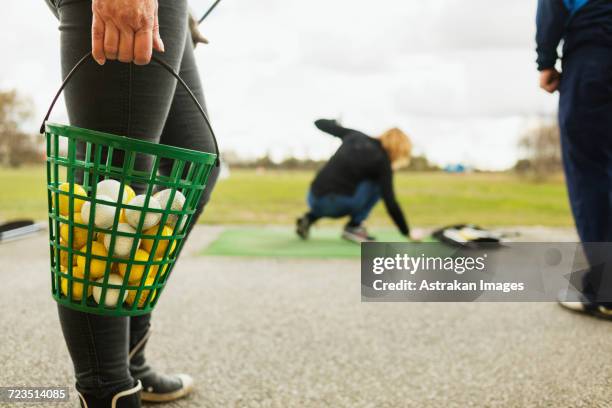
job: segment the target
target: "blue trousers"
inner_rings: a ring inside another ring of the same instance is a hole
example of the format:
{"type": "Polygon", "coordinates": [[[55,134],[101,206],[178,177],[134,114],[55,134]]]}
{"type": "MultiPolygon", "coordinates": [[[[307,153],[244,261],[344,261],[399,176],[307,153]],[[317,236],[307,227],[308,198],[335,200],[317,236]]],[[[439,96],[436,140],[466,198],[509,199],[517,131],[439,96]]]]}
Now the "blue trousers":
{"type": "Polygon", "coordinates": [[[351,216],[350,224],[354,225],[358,225],[365,221],[373,208],[380,199],[381,196],[380,187],[377,183],[367,180],[360,183],[352,196],[336,194],[329,194],[319,197],[314,195],[311,190],[308,194],[307,201],[310,208],[309,216],[312,221],[325,217],[332,218],[340,218],[346,216],[351,216]]]}
{"type": "MultiPolygon", "coordinates": [[[[579,49],[563,60],[563,72],[560,90],[559,119],[563,162],[570,202],[578,233],[582,242],[612,242],[612,50],[592,47],[579,49]]],[[[609,292],[604,296],[610,299],[612,287],[602,287],[603,281],[612,279],[611,271],[592,267],[606,261],[601,259],[601,251],[589,252],[588,247],[585,252],[592,266],[591,272],[587,273],[583,282],[585,294],[593,300],[603,291],[609,292]]]]}

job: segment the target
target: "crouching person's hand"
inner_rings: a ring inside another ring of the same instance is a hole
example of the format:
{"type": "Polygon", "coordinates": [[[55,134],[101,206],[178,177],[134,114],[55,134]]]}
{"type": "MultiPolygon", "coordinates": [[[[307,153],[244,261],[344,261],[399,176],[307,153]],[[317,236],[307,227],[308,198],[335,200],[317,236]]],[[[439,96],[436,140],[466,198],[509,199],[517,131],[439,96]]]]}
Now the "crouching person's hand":
{"type": "Polygon", "coordinates": [[[425,235],[423,230],[419,229],[412,229],[409,234],[408,238],[410,241],[419,242],[423,240],[424,236],[425,235]]]}

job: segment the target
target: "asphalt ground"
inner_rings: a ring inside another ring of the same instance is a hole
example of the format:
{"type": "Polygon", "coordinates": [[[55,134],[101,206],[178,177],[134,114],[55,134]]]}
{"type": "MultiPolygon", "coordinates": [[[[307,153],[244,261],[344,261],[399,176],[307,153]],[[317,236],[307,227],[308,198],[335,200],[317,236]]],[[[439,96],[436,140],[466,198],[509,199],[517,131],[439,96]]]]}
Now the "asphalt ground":
{"type": "MultiPolygon", "coordinates": [[[[553,303],[455,303],[451,304],[361,303],[359,261],[227,258],[195,256],[221,229],[198,226],[154,313],[154,334],[148,348],[148,357],[161,371],[190,373],[196,380],[196,393],[167,407],[564,407],[601,407],[612,406],[611,323],[564,311],[553,303]]],[[[57,320],[57,312],[49,290],[48,253],[45,234],[0,245],[1,276],[0,293],[0,386],[73,386],[72,367],[57,320]]],[[[524,240],[575,240],[574,232],[564,229],[522,228],[524,240]]],[[[72,403],[30,405],[68,407],[77,406],[74,390],[72,403]]],[[[4,407],[29,406],[25,404],[0,405],[4,407]]]]}

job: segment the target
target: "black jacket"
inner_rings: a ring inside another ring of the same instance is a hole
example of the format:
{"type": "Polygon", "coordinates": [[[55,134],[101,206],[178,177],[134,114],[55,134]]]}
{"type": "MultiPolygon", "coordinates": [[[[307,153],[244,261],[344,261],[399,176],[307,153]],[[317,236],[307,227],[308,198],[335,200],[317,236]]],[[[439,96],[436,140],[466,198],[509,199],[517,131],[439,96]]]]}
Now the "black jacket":
{"type": "Polygon", "coordinates": [[[393,187],[393,173],[389,157],[378,140],[370,137],[358,131],[342,127],[333,120],[319,119],[315,123],[318,129],[342,139],[342,144],[335,153],[317,174],[311,186],[311,191],[315,196],[320,197],[329,194],[352,195],[359,183],[365,180],[373,180],[380,185],[382,195],[387,211],[402,234],[409,235],[409,228],[402,211],[396,199],[393,187]]]}

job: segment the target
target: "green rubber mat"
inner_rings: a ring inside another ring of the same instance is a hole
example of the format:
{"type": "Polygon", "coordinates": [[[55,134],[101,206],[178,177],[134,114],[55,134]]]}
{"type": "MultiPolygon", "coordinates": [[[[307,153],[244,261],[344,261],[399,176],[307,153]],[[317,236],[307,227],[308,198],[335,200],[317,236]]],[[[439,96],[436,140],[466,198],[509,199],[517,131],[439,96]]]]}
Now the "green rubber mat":
{"type": "MultiPolygon", "coordinates": [[[[312,228],[310,240],[304,241],[298,238],[292,227],[229,227],[220,234],[218,238],[203,251],[202,255],[258,257],[284,258],[307,258],[330,259],[356,258],[360,257],[360,245],[341,239],[341,228],[312,228]]],[[[383,229],[370,231],[379,241],[394,242],[406,242],[405,238],[396,231],[383,229]]]]}

